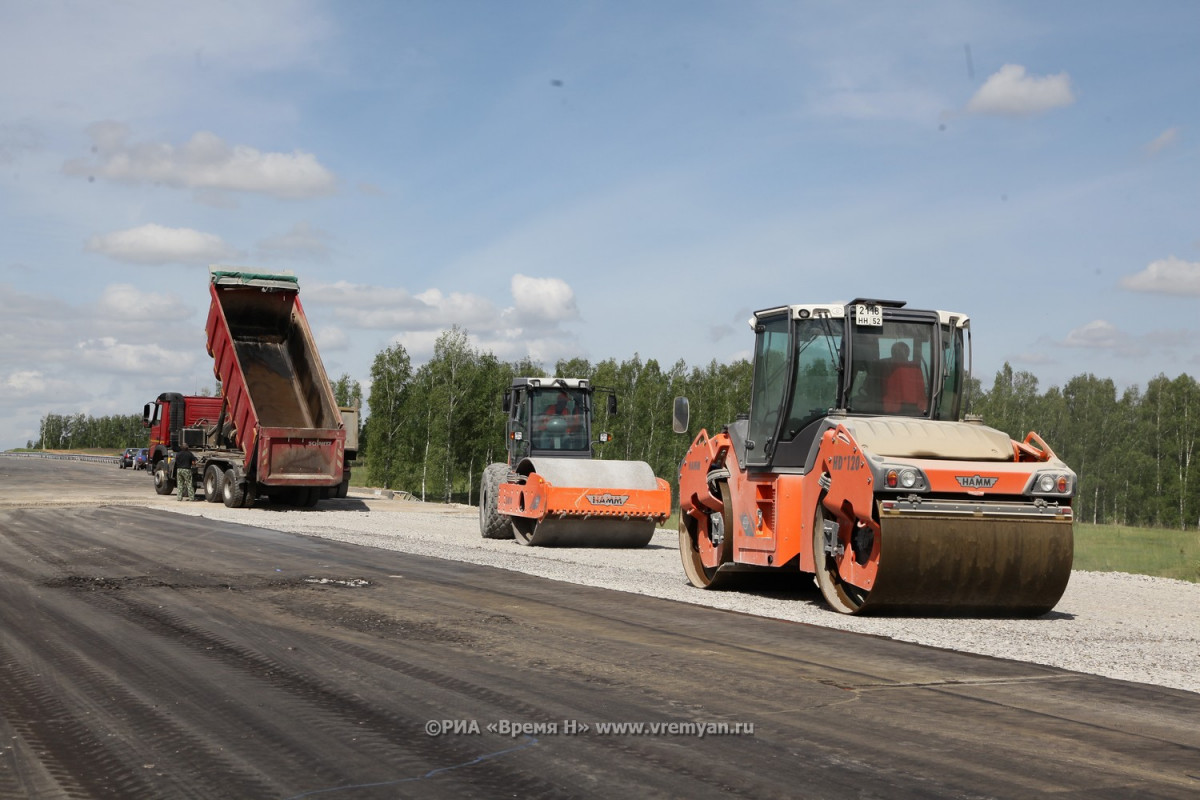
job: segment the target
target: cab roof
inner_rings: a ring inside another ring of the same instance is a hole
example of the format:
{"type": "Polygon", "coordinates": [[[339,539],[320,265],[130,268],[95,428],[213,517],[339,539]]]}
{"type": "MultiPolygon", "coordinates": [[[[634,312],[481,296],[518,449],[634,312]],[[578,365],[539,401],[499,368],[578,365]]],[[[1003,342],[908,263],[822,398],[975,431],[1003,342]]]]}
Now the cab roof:
{"type": "MultiPolygon", "coordinates": [[[[753,316],[748,322],[753,330],[762,318],[775,316],[786,310],[793,319],[807,319],[813,317],[826,317],[840,319],[845,317],[847,306],[852,307],[859,304],[875,304],[890,308],[901,308],[906,306],[905,301],[896,301],[869,299],[858,299],[848,304],[844,302],[801,304],[779,306],[755,311],[753,316]]],[[[942,324],[947,325],[953,324],[960,328],[969,327],[969,317],[965,314],[941,310],[932,310],[942,324]]],[[[921,309],[905,309],[909,310],[924,311],[921,309]]]]}

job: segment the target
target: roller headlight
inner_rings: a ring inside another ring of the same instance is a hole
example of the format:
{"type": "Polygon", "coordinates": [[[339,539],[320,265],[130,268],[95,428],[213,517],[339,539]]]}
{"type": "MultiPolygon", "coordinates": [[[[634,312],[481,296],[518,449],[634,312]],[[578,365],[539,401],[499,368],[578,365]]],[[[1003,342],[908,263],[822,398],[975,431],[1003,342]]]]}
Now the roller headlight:
{"type": "Polygon", "coordinates": [[[912,467],[898,467],[887,467],[884,475],[886,487],[890,489],[919,491],[927,489],[927,484],[921,471],[912,467]]]}
{"type": "Polygon", "coordinates": [[[1034,493],[1044,495],[1070,495],[1073,491],[1073,477],[1070,473],[1052,472],[1042,472],[1035,477],[1032,489],[1034,493]]]}

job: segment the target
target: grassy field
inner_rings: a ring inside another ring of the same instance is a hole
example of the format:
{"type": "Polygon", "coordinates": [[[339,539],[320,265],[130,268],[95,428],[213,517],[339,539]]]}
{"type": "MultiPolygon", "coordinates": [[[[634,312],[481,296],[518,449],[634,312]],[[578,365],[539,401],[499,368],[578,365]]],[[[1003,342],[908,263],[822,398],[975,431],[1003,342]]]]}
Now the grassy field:
{"type": "Polygon", "coordinates": [[[1097,571],[1116,571],[1170,578],[1200,583],[1200,533],[1194,529],[1186,531],[1106,525],[1095,525],[1077,522],[1075,526],[1074,568],[1078,570],[1097,571]]]}

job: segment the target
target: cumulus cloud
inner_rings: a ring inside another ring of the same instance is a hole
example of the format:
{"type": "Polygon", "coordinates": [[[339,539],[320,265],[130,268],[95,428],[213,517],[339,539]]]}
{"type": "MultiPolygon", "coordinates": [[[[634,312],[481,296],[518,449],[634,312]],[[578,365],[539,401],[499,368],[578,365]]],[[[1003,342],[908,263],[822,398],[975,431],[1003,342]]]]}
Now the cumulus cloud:
{"type": "Polygon", "coordinates": [[[205,264],[226,260],[236,256],[238,252],[217,236],[186,228],[169,228],[155,224],[147,224],[139,227],[91,237],[85,246],[87,251],[104,255],[121,262],[141,264],[166,264],[170,263],[205,264]]]}
{"type": "Polygon", "coordinates": [[[1181,129],[1177,126],[1173,126],[1163,132],[1153,140],[1146,145],[1144,149],[1147,155],[1155,155],[1164,150],[1176,144],[1180,137],[1181,129]]]}
{"type": "Polygon", "coordinates": [[[328,233],[313,226],[307,222],[299,222],[288,231],[282,234],[264,239],[256,245],[256,251],[260,259],[269,261],[292,260],[300,260],[314,262],[328,262],[330,258],[328,242],[331,237],[328,233]]]}
{"type": "Polygon", "coordinates": [[[7,400],[38,399],[48,396],[55,388],[55,382],[47,378],[46,374],[36,370],[17,370],[0,377],[0,398],[7,400]]]}
{"type": "Polygon", "coordinates": [[[1143,271],[1121,278],[1120,285],[1124,288],[1132,291],[1164,294],[1194,296],[1200,295],[1200,262],[1189,262],[1173,256],[1152,262],[1143,271]]]}
{"type": "Polygon", "coordinates": [[[1123,346],[1127,338],[1112,324],[1104,320],[1095,320],[1072,330],[1068,334],[1063,344],[1069,347],[1091,348],[1098,349],[1116,349],[1123,346]]]}
{"type": "Polygon", "coordinates": [[[247,145],[230,145],[214,133],[203,131],[195,133],[190,140],[179,146],[164,142],[133,142],[127,125],[107,121],[92,124],[87,131],[93,142],[92,157],[68,160],[63,166],[65,174],[132,184],[150,183],[205,192],[231,191],[263,194],[280,198],[297,199],[332,194],[336,189],[336,177],[311,154],[298,150],[289,153],[263,152],[247,145]]]}
{"type": "Polygon", "coordinates": [[[325,326],[313,332],[320,352],[347,351],[350,345],[350,338],[343,329],[337,326],[325,326]]]}
{"type": "Polygon", "coordinates": [[[573,291],[565,281],[555,278],[537,278],[516,274],[511,281],[511,290],[515,303],[515,308],[522,321],[531,324],[543,321],[556,322],[578,319],[579,313],[573,291]]]}
{"type": "Polygon", "coordinates": [[[478,332],[498,332],[553,326],[580,318],[573,290],[565,281],[555,278],[534,278],[518,274],[510,282],[514,304],[502,309],[489,298],[476,294],[460,292],[444,292],[434,287],[415,295],[401,288],[376,287],[342,282],[312,285],[307,295],[311,302],[331,305],[339,322],[359,328],[440,331],[454,325],[478,332]]]}
{"type": "Polygon", "coordinates": [[[338,325],[353,328],[396,331],[389,341],[403,345],[414,359],[420,360],[432,354],[434,344],[442,332],[456,325],[468,332],[474,345],[503,359],[515,360],[527,356],[544,363],[579,354],[581,348],[575,335],[562,329],[562,324],[579,318],[574,292],[562,279],[515,275],[510,282],[514,304],[502,308],[491,299],[478,294],[454,292],[447,293],[435,288],[414,295],[402,288],[379,287],[341,282],[308,286],[305,300],[307,307],[329,306],[338,325]]]}
{"type": "Polygon", "coordinates": [[[80,357],[86,360],[93,370],[126,374],[176,374],[183,368],[190,367],[195,360],[194,356],[166,348],[157,343],[130,343],[122,342],[113,337],[100,337],[79,342],[76,349],[80,357]]]}
{"type": "Polygon", "coordinates": [[[1065,73],[1040,77],[1027,74],[1024,66],[1006,63],[999,71],[992,75],[968,102],[966,110],[971,113],[1005,116],[1029,116],[1072,104],[1075,100],[1069,75],[1065,73]]]}
{"type": "Polygon", "coordinates": [[[135,286],[127,284],[114,284],[106,287],[97,301],[97,310],[103,318],[134,319],[148,321],[177,319],[190,314],[190,310],[175,296],[143,291],[135,286]]]}

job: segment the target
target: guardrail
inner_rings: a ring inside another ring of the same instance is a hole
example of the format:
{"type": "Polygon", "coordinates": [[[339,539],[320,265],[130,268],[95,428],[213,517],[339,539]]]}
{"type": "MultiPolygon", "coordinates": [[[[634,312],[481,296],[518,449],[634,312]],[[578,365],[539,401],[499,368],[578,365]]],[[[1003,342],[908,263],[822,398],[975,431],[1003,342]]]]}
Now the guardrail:
{"type": "Polygon", "coordinates": [[[106,456],[79,454],[66,454],[31,452],[0,452],[0,456],[24,458],[38,458],[58,460],[67,460],[100,463],[118,464],[121,456],[106,456]]]}

